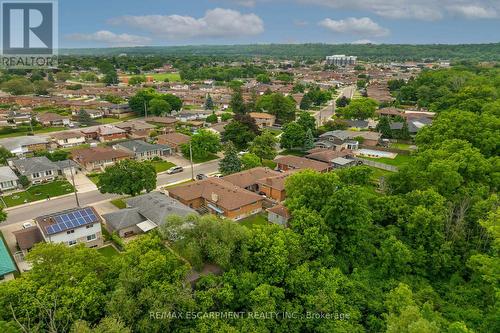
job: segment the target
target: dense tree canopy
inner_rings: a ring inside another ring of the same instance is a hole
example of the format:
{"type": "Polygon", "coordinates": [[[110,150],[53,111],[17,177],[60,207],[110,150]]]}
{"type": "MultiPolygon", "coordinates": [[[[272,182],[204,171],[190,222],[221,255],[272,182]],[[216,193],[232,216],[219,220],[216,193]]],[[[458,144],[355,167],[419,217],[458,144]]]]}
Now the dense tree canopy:
{"type": "Polygon", "coordinates": [[[143,191],[150,192],[156,188],[156,173],[154,168],[151,164],[143,162],[139,162],[132,160],[123,160],[112,166],[106,168],[104,173],[99,176],[98,184],[97,185],[101,193],[109,193],[124,194],[134,196],[139,194],[143,191]]]}

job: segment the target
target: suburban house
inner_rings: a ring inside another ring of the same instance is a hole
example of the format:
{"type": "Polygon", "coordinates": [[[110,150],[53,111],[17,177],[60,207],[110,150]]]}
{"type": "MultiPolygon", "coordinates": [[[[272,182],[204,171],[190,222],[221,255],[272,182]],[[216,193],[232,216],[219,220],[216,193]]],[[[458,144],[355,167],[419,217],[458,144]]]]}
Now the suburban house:
{"type": "Polygon", "coordinates": [[[76,208],[52,214],[41,216],[34,219],[42,234],[44,241],[50,243],[63,243],[72,246],[81,243],[88,247],[99,247],[103,245],[101,225],[102,220],[93,207],[87,207],[83,208],[76,208]]]}
{"type": "Polygon", "coordinates": [[[144,120],[149,123],[150,123],[164,127],[167,132],[171,131],[175,131],[175,125],[176,125],[178,121],[176,118],[172,117],[149,117],[144,120]]]}
{"type": "Polygon", "coordinates": [[[68,126],[72,123],[71,122],[69,117],[62,116],[58,114],[54,113],[46,112],[48,113],[43,113],[39,114],[36,116],[36,120],[46,127],[53,126],[68,126]]]}
{"type": "Polygon", "coordinates": [[[43,236],[38,226],[34,225],[17,231],[14,231],[13,234],[15,237],[17,246],[22,252],[25,255],[33,248],[35,244],[39,243],[44,242],[43,236]]]}
{"type": "Polygon", "coordinates": [[[160,192],[152,192],[146,194],[131,198],[126,201],[127,208],[118,211],[103,215],[107,229],[111,232],[116,232],[121,237],[125,237],[146,232],[164,224],[168,216],[186,216],[190,214],[197,214],[197,212],[176,200],[160,192]]]}
{"type": "Polygon", "coordinates": [[[191,139],[191,137],[187,135],[179,133],[173,132],[172,133],[168,133],[157,137],[157,142],[158,144],[170,146],[175,152],[179,152],[180,151],[180,147],[181,145],[189,143],[191,139]]]}
{"type": "Polygon", "coordinates": [[[17,159],[13,159],[8,161],[9,165],[16,169],[20,174],[27,177],[29,181],[33,184],[37,184],[42,183],[53,181],[58,178],[59,172],[59,166],[44,156],[39,157],[25,158],[17,159]]]}
{"type": "Polygon", "coordinates": [[[72,151],[72,159],[82,167],[90,172],[95,171],[103,170],[108,166],[114,165],[117,162],[125,159],[129,159],[133,157],[132,153],[119,149],[115,149],[108,147],[90,147],[92,148],[79,149],[72,151]]]}
{"type": "Polygon", "coordinates": [[[282,171],[294,170],[301,169],[311,169],[320,172],[327,172],[330,168],[329,164],[301,157],[290,155],[275,158],[274,160],[277,164],[277,168],[282,171]]]}
{"type": "Polygon", "coordinates": [[[103,126],[91,127],[93,128],[82,129],[81,132],[85,135],[87,139],[91,139],[96,140],[103,142],[118,140],[122,140],[127,138],[127,133],[126,131],[111,125],[101,125],[103,126]]]}
{"type": "Polygon", "coordinates": [[[287,177],[294,173],[293,169],[292,171],[281,173],[277,176],[272,176],[260,179],[256,182],[259,188],[259,193],[264,195],[268,198],[274,199],[279,202],[284,201],[286,197],[285,186],[285,182],[287,177]]]}
{"type": "Polygon", "coordinates": [[[42,137],[36,136],[21,136],[19,137],[15,137],[2,139],[1,145],[15,155],[20,156],[38,151],[46,150],[48,147],[48,143],[46,139],[42,137]]]}
{"type": "MultiPolygon", "coordinates": [[[[406,121],[408,126],[408,132],[412,135],[416,135],[420,129],[424,127],[432,124],[432,119],[426,118],[420,118],[414,119],[409,117],[406,121]]],[[[394,122],[390,124],[390,127],[392,131],[400,131],[403,129],[404,123],[402,122],[394,122]]]]}
{"type": "Polygon", "coordinates": [[[381,134],[376,132],[362,131],[337,130],[323,133],[317,142],[315,142],[315,146],[319,148],[326,148],[335,150],[340,151],[346,149],[355,150],[359,149],[359,145],[362,144],[366,146],[376,146],[379,142],[381,138],[381,134]]]}
{"type": "Polygon", "coordinates": [[[269,222],[283,226],[286,226],[291,217],[291,216],[287,208],[281,204],[280,204],[268,209],[267,208],[269,222]]]}
{"type": "Polygon", "coordinates": [[[189,184],[172,188],[168,192],[171,197],[192,208],[201,211],[208,211],[220,216],[235,220],[239,220],[262,211],[263,198],[259,195],[239,187],[227,181],[220,178],[209,178],[204,180],[189,184]]]}
{"type": "Polygon", "coordinates": [[[2,192],[19,188],[19,184],[18,182],[19,180],[17,176],[12,169],[8,166],[3,166],[1,167],[0,168],[0,191],[2,192]]]}
{"type": "Polygon", "coordinates": [[[76,146],[84,144],[86,141],[85,135],[82,132],[78,131],[64,131],[60,132],[51,134],[51,136],[52,140],[56,143],[58,147],[62,147],[63,148],[76,146]]]}
{"type": "Polygon", "coordinates": [[[236,186],[254,192],[259,192],[258,181],[265,178],[272,177],[280,176],[281,173],[266,167],[258,167],[240,172],[223,177],[222,179],[231,183],[236,186]]]}
{"type": "Polygon", "coordinates": [[[357,162],[353,159],[354,155],[352,150],[347,149],[340,151],[332,150],[328,149],[316,148],[318,149],[313,149],[309,151],[309,155],[304,156],[309,159],[327,163],[333,168],[338,168],[341,164],[345,164],[348,166],[355,165],[357,162]],[[347,160],[354,163],[347,163],[346,159],[347,160]],[[339,160],[340,157],[342,160],[339,160]]]}
{"type": "Polygon", "coordinates": [[[274,126],[274,125],[276,121],[276,117],[273,115],[267,113],[255,112],[250,112],[249,115],[254,119],[256,123],[259,128],[270,127],[274,126]]]}
{"type": "Polygon", "coordinates": [[[125,151],[131,154],[133,154],[136,160],[150,160],[156,157],[160,158],[163,156],[169,155],[172,153],[172,149],[166,145],[152,144],[145,142],[141,140],[131,140],[129,141],[121,142],[113,146],[114,147],[125,151]]]}
{"type": "MultiPolygon", "coordinates": [[[[84,111],[88,114],[91,119],[96,119],[103,118],[105,114],[106,113],[102,110],[96,109],[84,109],[83,111],[84,111]]],[[[74,117],[78,117],[80,112],[82,111],[82,110],[76,110],[72,111],[72,116],[74,117]]]]}
{"type": "Polygon", "coordinates": [[[0,237],[0,283],[6,281],[8,281],[14,279],[14,272],[18,271],[17,270],[16,267],[4,242],[0,237]]]}
{"type": "Polygon", "coordinates": [[[144,121],[136,120],[127,121],[122,123],[116,124],[115,127],[119,128],[127,132],[128,138],[148,138],[150,134],[156,127],[144,121]]]}

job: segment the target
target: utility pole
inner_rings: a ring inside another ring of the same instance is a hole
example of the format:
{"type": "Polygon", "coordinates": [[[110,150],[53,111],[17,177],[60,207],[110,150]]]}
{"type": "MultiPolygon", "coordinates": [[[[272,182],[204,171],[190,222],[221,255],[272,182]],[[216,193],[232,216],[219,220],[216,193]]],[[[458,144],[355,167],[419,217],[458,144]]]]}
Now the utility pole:
{"type": "Polygon", "coordinates": [[[147,108],[146,101],[144,101],[144,106],[145,114],[145,118],[146,120],[148,116],[147,115],[147,108]]]}
{"type": "Polygon", "coordinates": [[[194,180],[194,167],[193,162],[192,147],[191,140],[189,143],[190,158],[191,172],[192,180],[194,180]]]}
{"type": "Polygon", "coordinates": [[[68,164],[70,169],[71,179],[72,177],[72,183],[74,188],[74,192],[77,205],[77,207],[81,207],[80,204],[76,187],[74,177],[72,168],[71,164],[71,160],[68,160],[68,164]]]}
{"type": "Polygon", "coordinates": [[[33,126],[33,117],[34,119],[33,113],[30,113],[30,118],[29,125],[30,123],[31,134],[34,135],[33,126]]]}

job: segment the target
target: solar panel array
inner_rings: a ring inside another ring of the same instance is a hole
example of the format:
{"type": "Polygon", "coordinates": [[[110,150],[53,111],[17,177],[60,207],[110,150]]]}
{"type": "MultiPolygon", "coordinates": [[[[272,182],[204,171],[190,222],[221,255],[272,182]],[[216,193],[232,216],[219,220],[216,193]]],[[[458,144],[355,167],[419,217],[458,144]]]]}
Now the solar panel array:
{"type": "Polygon", "coordinates": [[[76,228],[84,225],[96,223],[98,219],[92,208],[83,209],[66,213],[55,216],[53,218],[56,223],[47,227],[46,230],[49,235],[55,234],[64,231],[76,228]]]}

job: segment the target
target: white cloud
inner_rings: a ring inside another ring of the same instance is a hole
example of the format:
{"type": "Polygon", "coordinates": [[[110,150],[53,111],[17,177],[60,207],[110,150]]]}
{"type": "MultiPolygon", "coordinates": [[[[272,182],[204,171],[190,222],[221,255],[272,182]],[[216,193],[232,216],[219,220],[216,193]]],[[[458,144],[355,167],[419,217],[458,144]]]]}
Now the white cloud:
{"type": "Polygon", "coordinates": [[[368,44],[377,44],[376,42],[366,39],[360,39],[362,40],[357,40],[350,43],[351,44],[357,45],[368,44]]]}
{"type": "Polygon", "coordinates": [[[493,8],[487,8],[475,5],[458,5],[454,6],[451,6],[447,9],[451,12],[470,19],[481,19],[494,18],[499,16],[498,12],[493,8]]]}
{"type": "Polygon", "coordinates": [[[380,37],[386,36],[391,32],[387,29],[382,27],[377,23],[367,17],[360,18],[356,18],[350,17],[352,18],[341,19],[343,20],[333,20],[329,18],[323,20],[319,22],[319,25],[330,30],[336,32],[363,36],[380,37]]]}
{"type": "Polygon", "coordinates": [[[101,30],[94,33],[87,34],[83,33],[78,33],[67,35],[65,39],[76,41],[88,41],[104,43],[112,45],[145,45],[151,43],[151,38],[147,37],[128,34],[125,33],[121,34],[117,34],[110,31],[105,30],[101,30]]]}
{"type": "Polygon", "coordinates": [[[423,20],[436,20],[441,19],[447,14],[459,15],[468,18],[496,18],[500,17],[500,1],[496,0],[293,0],[305,4],[311,4],[322,5],[334,8],[367,11],[383,17],[398,19],[413,18],[423,20]]]}
{"type": "Polygon", "coordinates": [[[108,22],[115,25],[125,25],[136,29],[140,29],[170,40],[176,40],[194,38],[209,38],[234,37],[258,35],[264,31],[264,24],[261,18],[254,14],[243,14],[237,11],[228,9],[217,8],[212,10],[208,10],[202,18],[196,18],[188,16],[171,15],[124,16],[111,19],[108,22]]]}

